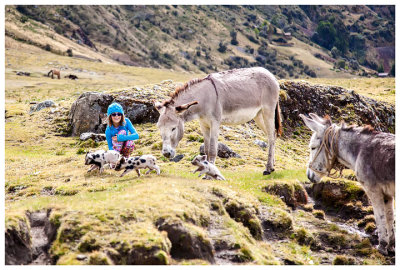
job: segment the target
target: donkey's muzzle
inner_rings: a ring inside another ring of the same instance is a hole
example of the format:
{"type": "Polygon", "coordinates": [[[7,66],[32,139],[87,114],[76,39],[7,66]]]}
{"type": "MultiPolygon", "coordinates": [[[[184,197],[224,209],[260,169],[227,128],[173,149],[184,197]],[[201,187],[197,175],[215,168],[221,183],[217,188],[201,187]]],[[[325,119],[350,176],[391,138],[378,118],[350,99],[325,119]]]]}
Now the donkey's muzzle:
{"type": "Polygon", "coordinates": [[[313,183],[317,183],[316,175],[315,174],[312,170],[308,169],[307,170],[307,176],[309,180],[313,183]]]}
{"type": "Polygon", "coordinates": [[[175,155],[175,151],[173,150],[164,150],[163,148],[162,153],[166,158],[173,158],[175,155]]]}

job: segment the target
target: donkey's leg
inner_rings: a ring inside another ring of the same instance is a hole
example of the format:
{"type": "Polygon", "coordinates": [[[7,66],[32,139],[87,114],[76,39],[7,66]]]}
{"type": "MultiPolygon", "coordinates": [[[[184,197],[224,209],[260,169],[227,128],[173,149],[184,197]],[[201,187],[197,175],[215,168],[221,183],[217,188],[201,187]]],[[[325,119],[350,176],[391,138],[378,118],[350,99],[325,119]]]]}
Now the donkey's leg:
{"type": "Polygon", "coordinates": [[[394,223],[394,216],[393,197],[391,196],[384,196],[385,209],[386,223],[386,227],[388,235],[388,251],[393,252],[395,251],[395,242],[394,223]]]}
{"type": "Polygon", "coordinates": [[[206,124],[202,122],[200,122],[200,128],[204,138],[204,152],[209,158],[210,141],[210,127],[206,124]]]}
{"type": "Polygon", "coordinates": [[[267,136],[269,145],[268,160],[266,166],[266,170],[262,174],[267,175],[274,171],[274,167],[275,159],[274,161],[275,151],[275,141],[276,137],[275,135],[274,120],[275,122],[273,113],[266,114],[266,110],[260,110],[259,112],[254,119],[256,123],[263,131],[267,136]]]}
{"type": "Polygon", "coordinates": [[[377,226],[379,242],[378,251],[384,255],[387,255],[387,247],[388,243],[386,227],[385,207],[383,195],[381,189],[375,188],[371,189],[365,186],[365,190],[372,204],[376,223],[377,226]]]}
{"type": "Polygon", "coordinates": [[[207,156],[209,162],[210,162],[213,164],[215,164],[215,160],[217,155],[218,142],[219,128],[220,127],[219,123],[215,122],[213,122],[210,129],[210,139],[209,152],[207,156]]]}

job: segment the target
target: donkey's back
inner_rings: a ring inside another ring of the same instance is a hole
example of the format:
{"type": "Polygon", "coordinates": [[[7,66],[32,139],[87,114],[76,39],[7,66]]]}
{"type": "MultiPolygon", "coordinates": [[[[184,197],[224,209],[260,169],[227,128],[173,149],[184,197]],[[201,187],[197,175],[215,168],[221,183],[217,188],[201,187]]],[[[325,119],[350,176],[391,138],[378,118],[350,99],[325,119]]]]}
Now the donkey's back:
{"type": "Polygon", "coordinates": [[[377,181],[377,184],[389,185],[395,183],[395,135],[387,133],[375,133],[375,132],[369,135],[368,139],[364,141],[364,146],[357,159],[359,174],[364,176],[360,179],[365,179],[365,181],[377,181]]]}

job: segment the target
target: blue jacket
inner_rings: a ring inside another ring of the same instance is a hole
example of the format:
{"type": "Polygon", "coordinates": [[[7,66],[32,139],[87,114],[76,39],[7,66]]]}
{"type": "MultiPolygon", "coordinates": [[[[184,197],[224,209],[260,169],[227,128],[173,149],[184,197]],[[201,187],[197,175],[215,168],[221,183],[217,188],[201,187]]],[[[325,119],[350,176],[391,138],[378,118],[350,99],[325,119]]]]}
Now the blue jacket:
{"type": "Polygon", "coordinates": [[[116,134],[117,136],[117,140],[120,142],[131,140],[135,140],[139,139],[139,136],[132,124],[130,120],[126,117],[125,120],[126,124],[117,128],[113,126],[107,126],[105,133],[109,149],[109,150],[113,150],[113,146],[112,139],[116,134]],[[119,131],[124,130],[125,130],[127,135],[117,135],[119,131]]]}

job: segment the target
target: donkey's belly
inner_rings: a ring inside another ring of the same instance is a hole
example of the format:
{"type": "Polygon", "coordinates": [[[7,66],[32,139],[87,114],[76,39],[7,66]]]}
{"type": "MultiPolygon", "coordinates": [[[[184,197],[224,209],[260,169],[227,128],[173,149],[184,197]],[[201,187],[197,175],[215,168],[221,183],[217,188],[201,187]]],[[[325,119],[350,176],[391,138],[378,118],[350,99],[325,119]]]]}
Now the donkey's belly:
{"type": "Polygon", "coordinates": [[[253,119],[261,109],[258,107],[256,108],[252,108],[240,109],[230,112],[224,112],[222,118],[222,124],[225,124],[232,125],[245,123],[253,119]]]}

